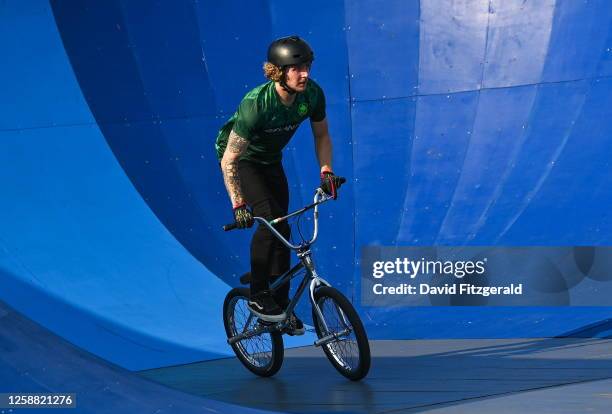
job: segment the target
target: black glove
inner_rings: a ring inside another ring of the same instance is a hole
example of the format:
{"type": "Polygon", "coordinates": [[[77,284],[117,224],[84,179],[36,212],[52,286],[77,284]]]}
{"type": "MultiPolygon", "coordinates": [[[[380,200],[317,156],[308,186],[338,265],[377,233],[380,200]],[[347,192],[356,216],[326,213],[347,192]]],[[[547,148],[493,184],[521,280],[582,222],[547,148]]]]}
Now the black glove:
{"type": "Polygon", "coordinates": [[[233,208],[234,217],[236,224],[239,229],[249,228],[253,226],[254,220],[251,212],[248,208],[246,204],[242,204],[233,208]]]}
{"type": "Polygon", "coordinates": [[[340,187],[344,181],[341,177],[334,175],[334,173],[330,171],[325,171],[321,173],[321,189],[327,194],[331,196],[334,200],[337,199],[337,191],[340,187]]]}

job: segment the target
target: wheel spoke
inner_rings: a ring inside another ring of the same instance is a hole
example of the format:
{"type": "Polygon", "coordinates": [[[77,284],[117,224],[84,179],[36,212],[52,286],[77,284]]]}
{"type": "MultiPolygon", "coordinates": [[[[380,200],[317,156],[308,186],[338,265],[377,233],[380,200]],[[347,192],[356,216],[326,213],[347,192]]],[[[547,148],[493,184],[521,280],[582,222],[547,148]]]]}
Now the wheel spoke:
{"type": "MultiPolygon", "coordinates": [[[[242,340],[236,343],[236,348],[242,355],[246,359],[254,366],[262,368],[271,364],[273,359],[273,347],[270,333],[263,333],[242,340]]],[[[253,316],[248,307],[246,298],[236,297],[230,307],[229,311],[230,315],[228,315],[233,335],[246,332],[255,329],[257,325],[257,318],[253,316]]]]}
{"type": "MultiPolygon", "coordinates": [[[[318,303],[329,331],[324,334],[339,334],[348,330],[348,334],[343,335],[335,340],[324,345],[337,363],[347,371],[351,371],[357,369],[359,362],[359,349],[354,331],[347,316],[338,304],[331,298],[325,296],[319,299],[318,303]]],[[[322,333],[323,331],[323,325],[320,321],[316,321],[322,333]]]]}

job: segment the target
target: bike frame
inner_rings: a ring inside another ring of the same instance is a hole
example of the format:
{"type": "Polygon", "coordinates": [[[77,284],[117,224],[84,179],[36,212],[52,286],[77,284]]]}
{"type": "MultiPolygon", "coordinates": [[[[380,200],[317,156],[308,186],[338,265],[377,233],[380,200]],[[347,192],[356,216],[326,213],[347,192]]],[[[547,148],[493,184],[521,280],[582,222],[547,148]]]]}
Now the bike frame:
{"type": "MultiPolygon", "coordinates": [[[[282,217],[269,221],[261,217],[254,217],[254,219],[266,227],[288,248],[296,252],[301,261],[271,284],[270,289],[274,291],[295,277],[301,269],[306,269],[306,273],[299,286],[296,293],[291,300],[286,310],[287,317],[284,321],[262,326],[250,331],[245,331],[228,339],[228,343],[232,344],[241,340],[266,332],[282,329],[287,323],[290,316],[305,290],[309,285],[309,295],[312,306],[326,333],[328,332],[328,327],[321,311],[314,299],[314,293],[317,287],[322,285],[332,286],[317,274],[314,264],[310,247],[316,240],[318,236],[318,206],[332,198],[324,193],[321,189],[317,189],[312,204],[282,217]],[[293,245],[278,232],[273,225],[305,212],[314,208],[314,233],[312,239],[297,245],[293,245]]],[[[315,345],[319,346],[336,339],[336,335],[329,335],[316,341],[315,345]]],[[[251,313],[244,326],[248,327],[255,316],[251,313]]]]}

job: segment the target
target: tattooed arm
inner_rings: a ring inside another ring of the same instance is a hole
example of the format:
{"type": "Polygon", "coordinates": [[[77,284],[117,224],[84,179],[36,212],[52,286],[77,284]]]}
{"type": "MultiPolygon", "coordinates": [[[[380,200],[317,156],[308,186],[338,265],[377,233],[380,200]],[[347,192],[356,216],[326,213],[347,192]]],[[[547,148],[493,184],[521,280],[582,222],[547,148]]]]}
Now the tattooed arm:
{"type": "Polygon", "coordinates": [[[240,178],[238,172],[238,162],[241,156],[246,150],[249,144],[248,140],[240,136],[232,130],[228,138],[227,146],[222,159],[221,164],[225,185],[232,203],[233,207],[235,207],[245,203],[241,187],[240,178]]]}

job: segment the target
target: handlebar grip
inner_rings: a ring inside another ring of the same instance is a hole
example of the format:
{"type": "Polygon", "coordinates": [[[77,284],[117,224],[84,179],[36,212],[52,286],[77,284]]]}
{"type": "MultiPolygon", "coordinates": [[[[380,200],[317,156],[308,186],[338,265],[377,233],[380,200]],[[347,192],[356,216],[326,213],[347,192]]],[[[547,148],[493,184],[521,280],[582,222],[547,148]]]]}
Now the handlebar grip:
{"type": "Polygon", "coordinates": [[[233,223],[225,225],[223,227],[224,232],[225,231],[229,231],[233,230],[237,228],[237,223],[233,223]]]}

